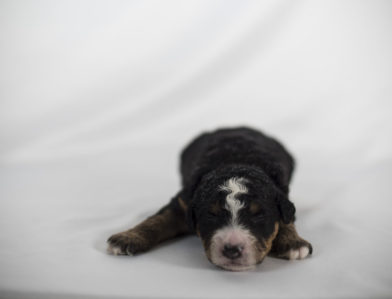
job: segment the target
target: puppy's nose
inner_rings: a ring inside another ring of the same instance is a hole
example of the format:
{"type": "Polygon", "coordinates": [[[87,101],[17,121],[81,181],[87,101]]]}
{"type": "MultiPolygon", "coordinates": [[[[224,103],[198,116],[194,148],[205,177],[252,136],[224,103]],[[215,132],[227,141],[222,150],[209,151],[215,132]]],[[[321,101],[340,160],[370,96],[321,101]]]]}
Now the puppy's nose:
{"type": "Polygon", "coordinates": [[[242,253],[243,246],[239,245],[225,244],[223,249],[222,254],[226,257],[230,259],[236,259],[240,257],[241,257],[242,253]]]}

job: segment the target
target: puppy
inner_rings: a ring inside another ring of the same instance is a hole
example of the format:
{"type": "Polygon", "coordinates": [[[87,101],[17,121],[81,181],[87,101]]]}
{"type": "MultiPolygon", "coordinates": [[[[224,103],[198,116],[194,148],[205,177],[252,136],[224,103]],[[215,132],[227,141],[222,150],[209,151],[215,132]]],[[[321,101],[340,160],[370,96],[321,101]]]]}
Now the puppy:
{"type": "Polygon", "coordinates": [[[208,260],[217,266],[226,270],[235,271],[247,270],[262,262],[267,254],[275,257],[289,259],[302,259],[313,253],[311,244],[299,236],[294,226],[295,214],[295,207],[288,197],[290,180],[294,169],[294,159],[278,141],[256,130],[244,127],[223,129],[200,135],[183,150],[181,157],[182,188],[167,205],[135,227],[111,236],[108,240],[108,252],[115,255],[132,255],[147,251],[163,241],[182,235],[195,233],[200,237],[208,260]]]}

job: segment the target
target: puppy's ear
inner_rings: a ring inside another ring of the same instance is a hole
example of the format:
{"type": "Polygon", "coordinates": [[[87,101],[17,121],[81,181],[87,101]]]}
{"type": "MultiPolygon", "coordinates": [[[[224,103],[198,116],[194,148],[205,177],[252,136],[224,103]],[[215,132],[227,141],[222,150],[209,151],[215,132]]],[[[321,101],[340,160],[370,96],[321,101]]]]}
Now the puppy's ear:
{"type": "Polygon", "coordinates": [[[284,223],[287,224],[294,221],[295,219],[295,214],[296,210],[294,204],[289,200],[287,195],[280,191],[278,191],[276,199],[281,218],[284,223]]]}
{"type": "Polygon", "coordinates": [[[195,209],[193,205],[191,204],[189,207],[187,215],[187,220],[189,229],[193,232],[196,231],[197,223],[197,221],[195,213],[195,209]]]}
{"type": "Polygon", "coordinates": [[[183,196],[187,198],[189,203],[187,214],[187,221],[190,231],[195,232],[196,232],[197,226],[197,219],[195,211],[195,202],[193,199],[195,191],[197,187],[197,183],[195,181],[190,187],[186,188],[183,189],[183,196]]]}

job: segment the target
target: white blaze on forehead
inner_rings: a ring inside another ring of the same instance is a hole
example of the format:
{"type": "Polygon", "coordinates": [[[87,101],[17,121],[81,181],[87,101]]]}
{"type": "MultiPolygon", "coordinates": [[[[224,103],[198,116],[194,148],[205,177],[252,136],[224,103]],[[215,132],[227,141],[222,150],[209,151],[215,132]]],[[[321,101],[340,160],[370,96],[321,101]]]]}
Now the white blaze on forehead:
{"type": "Polygon", "coordinates": [[[247,180],[243,178],[233,177],[228,180],[222,185],[219,188],[222,190],[229,192],[226,198],[226,200],[225,209],[231,212],[232,216],[232,224],[235,225],[237,224],[238,213],[240,209],[244,208],[244,203],[243,203],[237,199],[236,198],[237,195],[241,194],[245,194],[249,191],[248,190],[244,184],[247,180]]]}

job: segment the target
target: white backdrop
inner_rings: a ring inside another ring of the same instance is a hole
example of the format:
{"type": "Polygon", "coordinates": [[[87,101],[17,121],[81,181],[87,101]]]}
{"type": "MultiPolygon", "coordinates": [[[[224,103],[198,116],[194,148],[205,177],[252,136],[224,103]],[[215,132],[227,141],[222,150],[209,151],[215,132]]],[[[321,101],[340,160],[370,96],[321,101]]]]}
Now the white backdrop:
{"type": "Polygon", "coordinates": [[[10,1],[0,1],[0,297],[19,298],[131,297],[176,298],[245,298],[392,297],[391,214],[392,138],[391,134],[392,58],[392,3],[387,1],[125,1],[10,1]],[[149,253],[135,257],[113,257],[105,254],[105,240],[113,233],[132,226],[162,206],[179,189],[178,154],[185,143],[201,131],[242,124],[256,127],[282,140],[297,158],[298,165],[292,188],[292,198],[298,208],[297,230],[314,245],[314,255],[305,261],[285,261],[269,258],[252,273],[232,273],[218,270],[205,259],[199,239],[192,237],[167,244],[149,253]]]}

